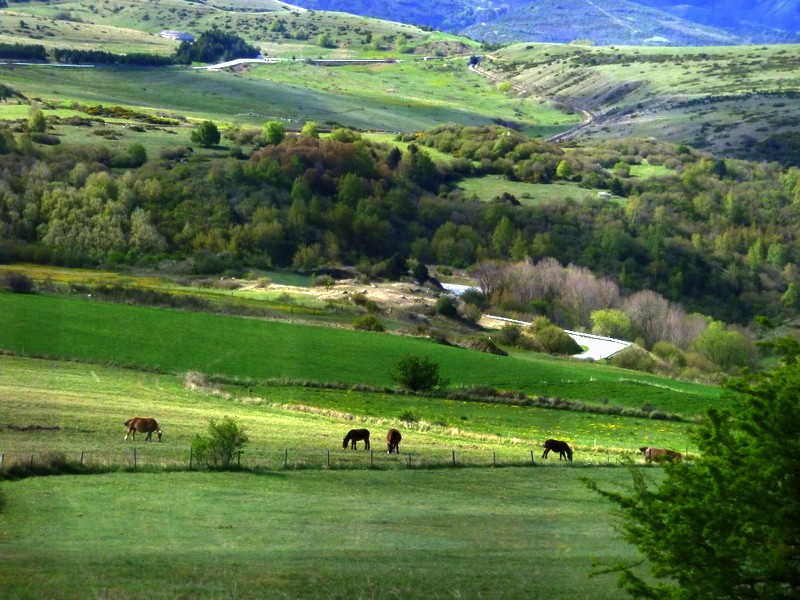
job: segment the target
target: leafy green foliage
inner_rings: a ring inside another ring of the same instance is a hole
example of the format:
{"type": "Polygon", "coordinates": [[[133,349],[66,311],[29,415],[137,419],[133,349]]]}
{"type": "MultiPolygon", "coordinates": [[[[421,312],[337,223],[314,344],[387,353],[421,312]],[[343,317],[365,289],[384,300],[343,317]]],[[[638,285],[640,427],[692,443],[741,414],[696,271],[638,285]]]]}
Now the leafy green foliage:
{"type": "Polygon", "coordinates": [[[28,132],[44,132],[47,126],[47,123],[43,112],[39,106],[34,104],[31,107],[29,111],[27,125],[28,132]]]}
{"type": "Polygon", "coordinates": [[[276,121],[272,120],[265,123],[263,127],[262,134],[265,143],[276,145],[280,143],[286,136],[286,129],[284,124],[280,121],[276,121]]]}
{"type": "Polygon", "coordinates": [[[221,135],[216,125],[210,121],[203,121],[191,132],[190,137],[191,141],[207,148],[214,146],[220,142],[221,135]]]}
{"type": "Polygon", "coordinates": [[[209,467],[228,469],[234,466],[234,461],[247,443],[248,438],[243,427],[233,418],[226,416],[220,421],[211,418],[208,427],[208,435],[204,436],[198,434],[192,441],[192,451],[195,458],[201,462],[205,462],[209,467]]]}
{"type": "Polygon", "coordinates": [[[233,60],[239,58],[255,58],[259,53],[258,49],[248,44],[236,34],[226,32],[215,27],[200,34],[196,41],[192,43],[182,41],[176,52],[175,58],[177,62],[188,64],[192,62],[204,62],[208,63],[233,60]]]}
{"type": "Polygon", "coordinates": [[[620,525],[625,540],[635,545],[649,561],[656,583],[646,580],[628,568],[622,568],[621,584],[632,597],[665,600],[689,598],[782,599],[796,598],[800,590],[797,566],[800,562],[800,524],[796,517],[800,510],[800,394],[800,367],[791,356],[775,371],[733,381],[731,388],[740,393],[733,410],[710,410],[695,435],[700,453],[690,464],[677,464],[665,467],[666,477],[659,486],[649,482],[641,470],[633,469],[633,492],[628,495],[606,491],[600,492],[619,506],[623,514],[620,525]]]}
{"type": "Polygon", "coordinates": [[[403,387],[412,391],[425,391],[444,387],[449,383],[439,375],[439,365],[426,357],[413,354],[408,354],[401,358],[396,364],[392,376],[395,381],[403,387]]]}
{"type": "Polygon", "coordinates": [[[357,330],[380,332],[385,332],[385,327],[375,315],[367,314],[356,319],[353,324],[353,328],[357,330]]]}

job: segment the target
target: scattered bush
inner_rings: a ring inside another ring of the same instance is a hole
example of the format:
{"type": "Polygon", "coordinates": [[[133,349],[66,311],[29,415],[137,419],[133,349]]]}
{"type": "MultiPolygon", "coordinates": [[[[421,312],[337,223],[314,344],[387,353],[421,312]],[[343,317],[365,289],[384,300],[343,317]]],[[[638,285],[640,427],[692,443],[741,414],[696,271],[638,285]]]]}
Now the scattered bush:
{"type": "Polygon", "coordinates": [[[242,451],[248,440],[243,427],[230,417],[225,416],[220,423],[215,420],[210,420],[208,428],[208,436],[196,435],[192,442],[192,452],[197,461],[204,462],[211,468],[228,469],[232,468],[234,457],[238,458],[238,453],[242,451]]]}
{"type": "Polygon", "coordinates": [[[366,331],[385,332],[385,327],[377,317],[372,314],[367,314],[355,320],[353,324],[354,329],[359,330],[366,331]]]}
{"type": "Polygon", "coordinates": [[[392,374],[393,379],[404,388],[413,391],[425,391],[445,387],[448,382],[440,376],[438,364],[425,357],[412,354],[408,354],[398,361],[392,374]]]}
{"type": "Polygon", "coordinates": [[[33,293],[33,282],[26,274],[19,272],[13,271],[6,274],[6,285],[9,290],[15,293],[28,294],[33,293]]]}
{"type": "Polygon", "coordinates": [[[611,356],[611,363],[615,366],[622,368],[646,372],[655,372],[656,364],[652,357],[644,350],[635,346],[631,346],[611,356]]]}
{"type": "Polygon", "coordinates": [[[454,318],[458,316],[458,310],[456,301],[451,295],[445,295],[438,298],[435,304],[435,309],[436,313],[450,318],[454,318]]]}

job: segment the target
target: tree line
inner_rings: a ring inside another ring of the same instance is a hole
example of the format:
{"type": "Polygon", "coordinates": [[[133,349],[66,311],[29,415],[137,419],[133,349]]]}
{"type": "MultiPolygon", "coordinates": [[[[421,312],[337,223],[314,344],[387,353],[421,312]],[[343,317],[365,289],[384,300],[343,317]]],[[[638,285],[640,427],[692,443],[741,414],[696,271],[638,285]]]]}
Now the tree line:
{"type": "MultiPolygon", "coordinates": [[[[87,64],[161,67],[173,65],[187,65],[193,62],[208,62],[228,61],[238,58],[256,58],[260,53],[259,49],[247,43],[235,34],[226,32],[215,27],[200,34],[195,42],[183,41],[172,55],[166,55],[147,53],[132,53],[120,54],[99,50],[85,50],[70,48],[57,48],[52,51],[52,58],[57,62],[67,64],[87,64]]],[[[44,62],[48,60],[47,48],[39,44],[18,44],[0,43],[0,57],[21,60],[28,60],[44,62]]]]}
{"type": "MultiPolygon", "coordinates": [[[[683,147],[643,140],[624,140],[595,147],[567,148],[528,138],[502,127],[467,128],[447,126],[417,135],[406,145],[372,143],[353,130],[338,128],[324,139],[313,126],[296,135],[274,127],[255,130],[226,129],[224,137],[239,151],[226,158],[210,159],[167,148],[157,157],[147,157],[142,147],[38,147],[28,135],[0,130],[0,259],[66,264],[153,264],[166,257],[190,260],[195,272],[239,272],[248,267],[311,270],[330,265],[354,265],[370,277],[402,276],[404,264],[436,264],[464,268],[495,261],[518,275],[493,292],[492,301],[508,312],[546,315],[562,327],[593,329],[592,312],[616,308],[635,292],[652,291],[669,304],[722,321],[749,324],[757,314],[780,320],[793,315],[800,304],[797,243],[800,170],[772,164],[717,159],[683,147]],[[462,178],[487,175],[534,183],[558,182],[607,192],[607,196],[581,201],[565,199],[524,204],[508,193],[486,203],[468,196],[457,186],[462,178]],[[531,273],[544,271],[549,258],[563,269],[559,295],[533,289],[531,273]],[[631,177],[630,170],[645,161],[665,168],[666,175],[649,178],[631,177]],[[426,145],[452,155],[450,162],[438,164],[426,150],[426,145]],[[240,150],[246,143],[255,148],[248,156],[240,150]]],[[[646,345],[653,345],[658,332],[644,333],[646,345]]],[[[681,330],[661,322],[660,328],[678,336],[681,330]]]]}

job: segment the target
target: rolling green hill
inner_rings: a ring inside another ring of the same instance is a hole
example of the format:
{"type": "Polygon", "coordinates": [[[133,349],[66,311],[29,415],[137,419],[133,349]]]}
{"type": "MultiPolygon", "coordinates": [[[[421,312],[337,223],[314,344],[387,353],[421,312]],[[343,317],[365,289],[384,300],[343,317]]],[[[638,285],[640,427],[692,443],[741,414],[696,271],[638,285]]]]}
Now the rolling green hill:
{"type": "Polygon", "coordinates": [[[379,386],[393,386],[392,372],[398,360],[409,353],[426,356],[440,364],[442,374],[454,386],[487,386],[529,394],[637,408],[645,405],[668,412],[696,415],[719,400],[719,388],[684,382],[602,366],[554,359],[535,354],[503,357],[446,346],[424,339],[198,313],[152,309],[76,299],[0,294],[0,308],[14,317],[0,324],[0,347],[15,352],[37,356],[71,358],[128,365],[174,373],[196,370],[206,374],[261,381],[272,379],[307,380],[379,386]]]}
{"type": "MultiPolygon", "coordinates": [[[[569,45],[521,44],[502,49],[487,56],[481,66],[520,87],[526,94],[551,98],[592,111],[596,116],[594,123],[580,131],[573,139],[584,142],[633,136],[683,143],[724,155],[760,159],[768,148],[778,146],[771,157],[780,160],[779,145],[784,144],[789,150],[800,114],[799,80],[795,66],[800,47],[791,45],[786,46],[685,48],[673,49],[637,47],[584,47],[569,45]]],[[[786,156],[787,164],[796,164],[796,157],[786,156]]]]}

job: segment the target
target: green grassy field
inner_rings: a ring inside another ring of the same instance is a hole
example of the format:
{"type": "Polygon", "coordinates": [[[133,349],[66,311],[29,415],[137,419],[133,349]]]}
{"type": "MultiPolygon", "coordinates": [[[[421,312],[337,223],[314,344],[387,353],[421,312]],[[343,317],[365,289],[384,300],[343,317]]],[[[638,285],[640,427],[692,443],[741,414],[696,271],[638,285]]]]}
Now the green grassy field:
{"type": "Polygon", "coordinates": [[[0,311],[13,317],[0,323],[0,347],[15,352],[41,356],[57,356],[150,368],[177,374],[195,369],[208,375],[221,374],[232,377],[266,380],[272,378],[308,379],[384,386],[392,384],[391,371],[402,356],[412,353],[424,355],[439,363],[442,375],[454,386],[488,385],[503,390],[519,390],[531,394],[638,408],[645,404],[669,412],[694,415],[719,402],[719,388],[674,380],[603,366],[530,354],[502,357],[440,345],[424,339],[206,314],[117,305],[84,299],[0,294],[0,311]]]}
{"type": "MultiPolygon", "coordinates": [[[[341,450],[341,439],[356,422],[376,433],[374,444],[379,453],[383,447],[383,434],[390,426],[400,429],[404,436],[403,453],[413,455],[413,465],[447,462],[456,450],[459,463],[492,464],[494,452],[505,463],[530,462],[530,452],[538,461],[542,442],[551,436],[566,439],[576,448],[575,464],[606,464],[634,454],[643,444],[692,450],[691,424],[623,416],[453,400],[346,389],[326,389],[290,386],[185,386],[184,374],[168,375],[84,363],[0,356],[0,451],[9,463],[49,452],[61,452],[74,461],[84,452],[85,463],[128,464],[132,445],[120,444],[125,432],[122,423],[131,416],[155,415],[164,431],[163,444],[138,446],[144,464],[187,466],[189,447],[194,436],[204,430],[209,420],[234,415],[245,425],[252,442],[244,458],[247,466],[279,467],[289,449],[292,463],[318,467],[328,463],[328,453],[332,451],[332,463],[348,465],[355,454],[341,450]]],[[[376,463],[386,467],[398,466],[398,460],[384,455],[376,463]]]]}
{"type": "Polygon", "coordinates": [[[491,175],[482,177],[468,178],[459,182],[458,187],[463,190],[468,198],[476,197],[481,201],[490,201],[504,193],[511,193],[522,205],[533,205],[547,203],[555,200],[570,199],[581,201],[598,198],[598,190],[582,188],[577,185],[568,183],[550,184],[535,184],[510,181],[498,176],[491,175]]]}
{"type": "Polygon", "coordinates": [[[241,598],[492,598],[619,599],[613,577],[588,578],[597,563],[631,560],[635,554],[612,533],[610,505],[584,487],[580,477],[588,476],[611,488],[629,479],[624,469],[559,469],[511,468],[419,471],[299,471],[261,475],[215,473],[118,474],[27,479],[2,484],[6,502],[0,521],[0,582],[4,598],[241,598]]]}
{"type": "MultiPolygon", "coordinates": [[[[409,132],[422,130],[446,123],[485,125],[499,119],[518,123],[524,129],[569,127],[576,119],[547,105],[508,97],[466,70],[466,63],[430,66],[416,61],[371,67],[317,67],[297,61],[279,65],[259,66],[246,73],[196,71],[184,68],[144,69],[24,67],[3,70],[3,82],[29,98],[36,98],[54,107],[69,108],[75,102],[87,105],[119,105],[152,114],[165,113],[192,119],[211,119],[223,125],[260,126],[267,120],[282,119],[290,126],[300,127],[307,119],[323,123],[337,123],[358,129],[409,132]]],[[[0,119],[21,118],[19,105],[0,106],[0,119]]],[[[46,108],[45,115],[55,114],[46,108]]]]}

